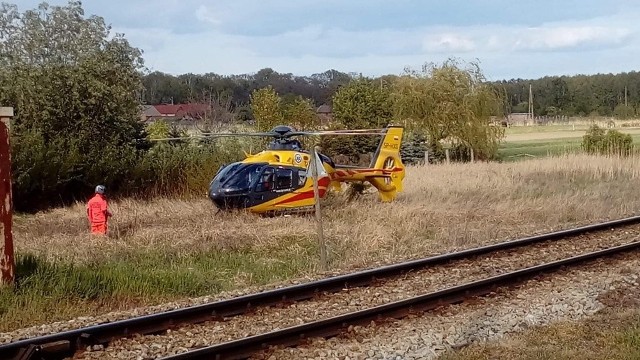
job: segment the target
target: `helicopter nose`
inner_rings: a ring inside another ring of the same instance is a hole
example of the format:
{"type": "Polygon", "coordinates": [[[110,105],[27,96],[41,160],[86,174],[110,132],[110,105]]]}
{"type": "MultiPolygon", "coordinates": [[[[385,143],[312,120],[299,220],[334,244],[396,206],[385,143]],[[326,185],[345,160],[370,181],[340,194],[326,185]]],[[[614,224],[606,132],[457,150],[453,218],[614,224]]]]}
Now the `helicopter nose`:
{"type": "Polygon", "coordinates": [[[237,209],[242,208],[245,203],[246,196],[238,194],[228,194],[222,191],[210,191],[209,197],[217,208],[222,209],[237,209]]]}
{"type": "Polygon", "coordinates": [[[218,191],[210,191],[209,193],[209,197],[212,201],[216,207],[221,208],[221,209],[226,208],[225,203],[225,195],[218,191]]]}

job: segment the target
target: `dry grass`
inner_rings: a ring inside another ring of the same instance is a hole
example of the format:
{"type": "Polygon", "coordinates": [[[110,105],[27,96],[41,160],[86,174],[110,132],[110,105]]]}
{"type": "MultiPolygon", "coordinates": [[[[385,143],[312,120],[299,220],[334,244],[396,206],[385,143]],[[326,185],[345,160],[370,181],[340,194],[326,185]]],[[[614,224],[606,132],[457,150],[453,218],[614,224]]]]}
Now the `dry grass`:
{"type": "MultiPolygon", "coordinates": [[[[198,296],[295,277],[317,274],[318,260],[314,216],[264,218],[250,214],[217,213],[207,199],[185,201],[158,199],[150,202],[124,201],[112,203],[113,218],[110,238],[92,238],[89,234],[83,203],[34,215],[16,217],[14,237],[18,255],[34,254],[38,259],[23,262],[22,279],[17,291],[0,291],[0,331],[82,315],[165,301],[188,296],[198,296]],[[48,311],[53,305],[58,311],[48,311]]],[[[640,209],[640,158],[623,159],[577,155],[504,164],[494,163],[456,164],[408,168],[404,191],[394,203],[380,203],[373,191],[350,203],[341,194],[328,199],[324,208],[324,231],[327,239],[332,270],[343,271],[440,253],[537,233],[636,214],[640,209]]]]}
{"type": "MultiPolygon", "coordinates": [[[[373,191],[350,203],[340,196],[328,199],[324,214],[324,225],[335,266],[362,266],[375,261],[389,261],[446,251],[513,237],[633,214],[640,210],[640,197],[636,196],[640,181],[640,158],[622,159],[579,155],[506,164],[491,163],[457,164],[408,168],[404,191],[394,203],[380,203],[373,191]]],[[[219,249],[226,250],[274,248],[284,241],[295,247],[298,240],[306,242],[315,236],[314,218],[310,216],[264,218],[249,214],[216,213],[209,200],[181,201],[161,199],[150,202],[124,201],[111,205],[115,216],[111,226],[112,238],[98,239],[89,237],[83,204],[16,219],[15,241],[18,252],[41,254],[51,259],[62,259],[77,262],[109,258],[123,251],[143,251],[160,250],[180,254],[219,249]]]]}

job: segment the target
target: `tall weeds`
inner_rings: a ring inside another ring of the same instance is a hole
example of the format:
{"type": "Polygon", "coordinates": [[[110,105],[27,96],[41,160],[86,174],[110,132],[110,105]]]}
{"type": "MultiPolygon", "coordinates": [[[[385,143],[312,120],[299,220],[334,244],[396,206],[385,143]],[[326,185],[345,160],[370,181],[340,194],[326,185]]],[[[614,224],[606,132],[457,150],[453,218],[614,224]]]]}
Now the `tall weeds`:
{"type": "Polygon", "coordinates": [[[84,200],[90,195],[97,184],[106,185],[110,196],[114,198],[122,197],[145,198],[160,196],[185,197],[204,194],[211,179],[222,164],[243,159],[243,146],[239,141],[232,139],[217,140],[211,143],[158,143],[146,148],[137,149],[133,147],[105,148],[99,157],[88,159],[82,155],[82,149],[69,146],[65,143],[51,142],[47,143],[37,134],[28,134],[13,143],[13,173],[14,203],[18,211],[30,212],[84,200]]]}

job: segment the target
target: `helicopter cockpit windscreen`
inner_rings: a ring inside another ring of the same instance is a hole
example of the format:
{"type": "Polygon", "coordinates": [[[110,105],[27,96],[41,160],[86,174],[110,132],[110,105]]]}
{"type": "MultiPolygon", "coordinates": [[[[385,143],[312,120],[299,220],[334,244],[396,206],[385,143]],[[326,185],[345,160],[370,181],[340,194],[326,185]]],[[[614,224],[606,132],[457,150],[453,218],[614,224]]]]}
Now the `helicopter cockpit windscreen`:
{"type": "Polygon", "coordinates": [[[211,184],[211,191],[216,192],[221,190],[230,191],[245,191],[249,190],[251,186],[260,175],[262,171],[267,164],[254,164],[234,163],[223,169],[216,175],[211,184]]]}

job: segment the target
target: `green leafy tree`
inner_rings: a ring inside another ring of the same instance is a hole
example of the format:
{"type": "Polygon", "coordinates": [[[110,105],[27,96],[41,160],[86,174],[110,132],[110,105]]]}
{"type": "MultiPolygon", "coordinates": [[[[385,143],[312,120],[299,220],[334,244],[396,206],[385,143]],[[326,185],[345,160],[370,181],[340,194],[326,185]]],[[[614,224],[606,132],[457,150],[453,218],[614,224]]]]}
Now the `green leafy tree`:
{"type": "Polygon", "coordinates": [[[284,107],[283,116],[285,123],[292,126],[298,130],[311,130],[317,127],[319,120],[314,109],[313,105],[309,99],[306,99],[301,96],[298,96],[290,102],[284,107]]]}
{"type": "Polygon", "coordinates": [[[472,63],[468,68],[462,68],[458,62],[450,59],[439,66],[427,63],[422,72],[410,71],[395,81],[392,92],[395,114],[409,129],[426,134],[430,150],[435,157],[443,157],[445,144],[472,151],[477,159],[490,159],[496,155],[499,143],[505,132],[500,126],[492,126],[492,116],[500,116],[503,106],[501,99],[495,88],[484,82],[484,78],[478,66],[472,63]]]}
{"type": "MultiPolygon", "coordinates": [[[[385,127],[392,122],[392,108],[390,98],[390,86],[382,80],[375,81],[364,77],[360,77],[341,87],[334,95],[332,101],[334,122],[331,127],[335,129],[358,129],[381,128],[385,127]]],[[[332,156],[343,155],[350,157],[352,163],[357,163],[360,155],[375,152],[380,140],[378,136],[365,135],[357,136],[324,137],[321,141],[321,146],[325,152],[332,156]]]]}
{"type": "Polygon", "coordinates": [[[17,208],[31,207],[43,201],[74,198],[92,188],[97,183],[105,183],[112,190],[117,189],[127,170],[135,159],[135,139],[143,136],[136,96],[140,89],[142,64],[141,51],[130,46],[121,34],[110,35],[110,28],[100,16],[85,17],[80,1],[70,1],[67,6],[50,6],[44,2],[35,9],[19,13],[17,6],[4,3],[0,6],[0,103],[15,107],[13,134],[15,186],[15,199],[17,208]],[[43,159],[39,163],[30,159],[43,159]]]}
{"type": "Polygon", "coordinates": [[[389,87],[382,82],[375,82],[366,78],[360,78],[352,81],[338,90],[335,94],[332,101],[333,109],[333,118],[341,124],[350,129],[355,129],[378,128],[387,126],[391,120],[393,115],[390,99],[389,87]]]}
{"type": "Polygon", "coordinates": [[[635,112],[633,108],[630,106],[624,104],[620,104],[615,107],[613,114],[616,118],[621,119],[627,119],[631,118],[635,116],[635,112]]]}
{"type": "Polygon", "coordinates": [[[281,110],[281,101],[278,95],[272,87],[268,86],[254,91],[251,96],[251,110],[256,121],[257,127],[259,131],[268,131],[278,125],[284,124],[284,117],[281,110]]]}

